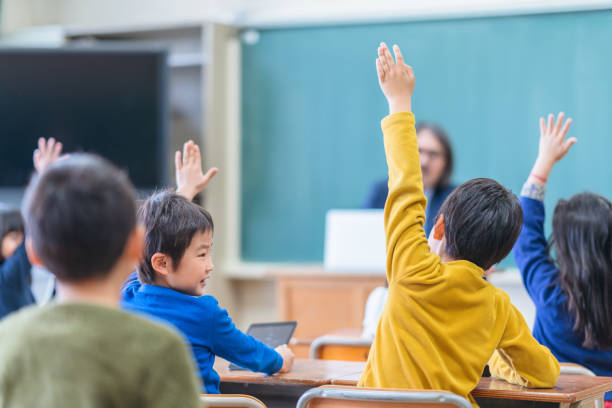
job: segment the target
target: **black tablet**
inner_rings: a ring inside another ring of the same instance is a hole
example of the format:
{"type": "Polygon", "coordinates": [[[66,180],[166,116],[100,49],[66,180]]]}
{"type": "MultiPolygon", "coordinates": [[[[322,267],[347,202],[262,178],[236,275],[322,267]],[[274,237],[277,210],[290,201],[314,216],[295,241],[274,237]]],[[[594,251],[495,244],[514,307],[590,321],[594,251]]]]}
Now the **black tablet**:
{"type": "MultiPolygon", "coordinates": [[[[288,344],[297,325],[297,321],[292,321],[288,322],[260,323],[250,325],[247,331],[247,334],[252,336],[272,348],[275,348],[284,344],[288,344]]],[[[230,364],[229,369],[232,370],[241,370],[242,368],[234,364],[230,364]]]]}

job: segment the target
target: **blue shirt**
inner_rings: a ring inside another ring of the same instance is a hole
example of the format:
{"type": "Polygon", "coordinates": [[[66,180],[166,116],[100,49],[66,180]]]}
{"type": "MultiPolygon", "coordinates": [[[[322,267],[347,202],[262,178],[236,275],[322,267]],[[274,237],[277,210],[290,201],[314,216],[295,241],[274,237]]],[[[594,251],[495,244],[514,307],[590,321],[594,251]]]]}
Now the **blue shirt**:
{"type": "Polygon", "coordinates": [[[166,287],[157,286],[140,283],[135,272],[126,281],[122,291],[121,307],[126,310],[150,316],[154,316],[154,320],[168,322],[182,333],[190,344],[202,379],[206,393],[219,393],[220,377],[213,368],[216,355],[233,363],[251,370],[268,374],[276,373],[282,368],[283,360],[279,353],[261,342],[237,329],[226,311],[219,307],[217,300],[211,296],[193,297],[166,287]]]}
{"type": "Polygon", "coordinates": [[[13,312],[21,308],[35,303],[35,299],[31,290],[31,273],[30,275],[31,265],[27,257],[24,244],[22,243],[12,256],[4,261],[0,266],[0,319],[13,312]]]}
{"type": "MultiPolygon", "coordinates": [[[[582,365],[588,368],[599,376],[612,376],[612,350],[589,349],[582,346],[584,339],[584,335],[573,331],[574,320],[568,311],[568,301],[558,282],[559,272],[548,256],[547,245],[544,233],[545,212],[543,202],[525,197],[520,198],[524,214],[524,221],[522,231],[514,248],[514,254],[517,265],[520,270],[525,287],[536,307],[536,316],[533,331],[534,337],[542,344],[549,348],[559,361],[575,363],[582,365]]],[[[612,400],[612,391],[605,394],[605,400],[612,400]]]]}

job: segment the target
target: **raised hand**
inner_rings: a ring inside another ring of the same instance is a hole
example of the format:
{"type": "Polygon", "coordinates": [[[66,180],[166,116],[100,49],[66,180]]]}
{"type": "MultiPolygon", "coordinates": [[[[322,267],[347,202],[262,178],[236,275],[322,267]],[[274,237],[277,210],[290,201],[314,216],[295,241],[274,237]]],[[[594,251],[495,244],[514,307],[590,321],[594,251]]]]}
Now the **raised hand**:
{"type": "Polygon", "coordinates": [[[398,46],[394,44],[395,62],[385,43],[381,43],[378,49],[378,57],[376,61],[376,65],[380,87],[384,94],[389,104],[390,114],[404,111],[411,112],[411,99],[415,84],[415,79],[413,71],[411,67],[405,64],[402,54],[398,46]]]}
{"type": "Polygon", "coordinates": [[[68,154],[60,157],[63,147],[62,143],[57,141],[53,137],[47,140],[43,138],[39,138],[38,143],[38,147],[33,154],[33,160],[34,166],[38,173],[44,172],[50,165],[59,160],[62,160],[68,157],[68,154]]]}
{"type": "Polygon", "coordinates": [[[218,172],[218,168],[211,168],[205,174],[203,173],[201,155],[199,147],[191,140],[184,144],[182,157],[180,151],[176,151],[175,158],[177,193],[191,201],[197,194],[203,190],[210,181],[218,172]]]}
{"type": "Polygon", "coordinates": [[[543,118],[540,118],[540,132],[539,153],[529,179],[536,184],[545,185],[547,180],[554,165],[564,157],[570,149],[578,140],[574,137],[566,139],[567,134],[572,123],[571,117],[564,121],[565,116],[562,112],[558,114],[556,121],[553,114],[549,114],[547,121],[543,118]]]}

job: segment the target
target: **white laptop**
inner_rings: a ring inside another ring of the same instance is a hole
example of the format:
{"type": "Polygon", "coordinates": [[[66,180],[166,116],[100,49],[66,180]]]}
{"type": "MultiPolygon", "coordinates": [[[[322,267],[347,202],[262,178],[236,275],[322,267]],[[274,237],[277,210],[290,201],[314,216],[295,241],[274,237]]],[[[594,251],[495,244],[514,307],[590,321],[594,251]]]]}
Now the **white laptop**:
{"type": "Polygon", "coordinates": [[[328,211],[326,217],[325,250],[324,257],[324,268],[329,271],[334,272],[359,273],[376,273],[385,274],[386,267],[385,254],[385,239],[383,219],[383,210],[344,210],[334,209],[328,211]]]}

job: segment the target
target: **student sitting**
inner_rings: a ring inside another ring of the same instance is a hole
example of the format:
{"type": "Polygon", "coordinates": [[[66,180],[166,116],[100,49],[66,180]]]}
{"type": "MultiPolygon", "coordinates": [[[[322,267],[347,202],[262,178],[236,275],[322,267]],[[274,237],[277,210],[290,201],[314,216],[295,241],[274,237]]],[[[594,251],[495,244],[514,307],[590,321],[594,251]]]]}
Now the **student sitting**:
{"type": "Polygon", "coordinates": [[[469,399],[477,406],[470,393],[477,384],[489,359],[492,374],[530,387],[553,387],[559,375],[559,364],[547,348],[537,343],[520,313],[512,306],[508,295],[483,279],[483,272],[502,259],[509,253],[520,231],[523,216],[518,200],[512,193],[491,179],[474,179],[459,186],[446,200],[441,209],[428,243],[423,227],[425,205],[414,122],[414,116],[411,112],[411,97],[415,84],[412,69],[404,64],[399,48],[395,46],[396,63],[385,45],[381,44],[378,51],[377,68],[380,85],[388,101],[390,113],[382,122],[386,155],[389,171],[389,193],[384,212],[387,258],[388,299],[377,330],[365,369],[359,382],[360,387],[440,389],[450,391],[469,399]]]}
{"type": "MultiPolygon", "coordinates": [[[[213,368],[215,356],[219,356],[238,365],[252,370],[269,374],[290,371],[294,356],[287,346],[281,346],[275,350],[237,329],[226,311],[218,306],[218,301],[213,297],[203,293],[213,268],[211,255],[213,232],[213,222],[209,212],[188,201],[184,196],[170,192],[160,192],[149,198],[138,212],[146,227],[145,256],[138,269],[138,277],[135,272],[126,283],[122,292],[122,307],[127,310],[146,314],[170,323],[181,331],[190,343],[207,393],[219,393],[220,377],[213,368]]],[[[185,188],[179,184],[179,191],[197,192],[197,188],[185,188]]]]}
{"type": "Polygon", "coordinates": [[[182,339],[172,330],[118,310],[120,287],[141,257],[143,246],[143,229],[137,225],[134,191],[126,176],[103,159],[90,155],[77,155],[55,164],[31,181],[26,193],[23,212],[26,223],[26,247],[33,264],[43,263],[57,278],[58,302],[47,306],[26,308],[7,317],[0,324],[0,406],[5,407],[141,407],[199,407],[200,386],[193,372],[193,363],[182,339]]]}
{"type": "MultiPolygon", "coordinates": [[[[27,257],[24,242],[24,227],[20,211],[16,209],[10,210],[0,210],[1,252],[0,257],[0,319],[13,312],[23,307],[36,303],[37,295],[42,304],[49,300],[47,295],[31,290],[33,286],[38,283],[38,279],[34,279],[31,272],[32,266],[27,257]]],[[[42,138],[38,142],[38,148],[34,153],[34,166],[39,174],[59,158],[62,150],[62,144],[51,137],[48,141],[42,138]]],[[[41,281],[50,281],[53,285],[53,280],[47,277],[48,273],[41,272],[41,281]]]]}
{"type": "MultiPolygon", "coordinates": [[[[558,202],[553,215],[553,229],[551,242],[556,258],[556,264],[550,253],[544,234],[545,213],[543,204],[546,184],[554,164],[563,158],[575,142],[575,138],[565,139],[571,124],[571,118],[563,124],[564,114],[560,113],[555,122],[553,115],[549,115],[547,123],[540,118],[540,134],[539,153],[532,170],[523,188],[520,200],[524,214],[523,229],[514,249],[515,260],[521,272],[524,284],[536,307],[536,317],[533,332],[535,338],[548,347],[560,361],[577,363],[587,367],[598,375],[612,377],[612,203],[602,196],[591,193],[582,193],[558,202]]],[[[612,391],[605,395],[607,406],[612,406],[612,391]]]]}

